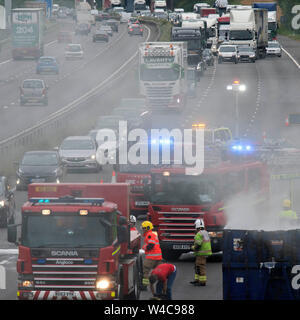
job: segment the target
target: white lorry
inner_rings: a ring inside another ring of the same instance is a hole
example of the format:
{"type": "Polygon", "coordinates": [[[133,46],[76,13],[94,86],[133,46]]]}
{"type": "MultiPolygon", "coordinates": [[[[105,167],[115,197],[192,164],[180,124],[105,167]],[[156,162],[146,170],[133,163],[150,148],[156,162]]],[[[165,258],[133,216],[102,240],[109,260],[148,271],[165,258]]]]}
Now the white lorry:
{"type": "Polygon", "coordinates": [[[248,45],[252,47],[256,54],[256,58],[264,58],[266,55],[266,48],[268,44],[268,15],[266,9],[232,9],[230,12],[229,42],[229,44],[238,45],[248,45]]]}
{"type": "Polygon", "coordinates": [[[91,12],[91,7],[88,2],[80,2],[76,4],[76,14],[77,24],[86,23],[90,25],[95,25],[95,14],[94,16],[91,12]]]}
{"type": "Polygon", "coordinates": [[[174,109],[181,110],[185,107],[187,90],[186,72],[187,68],[187,42],[146,42],[139,45],[139,78],[140,94],[144,96],[150,109],[174,109]]]}
{"type": "Polygon", "coordinates": [[[165,12],[167,9],[167,4],[165,0],[155,0],[154,5],[154,9],[163,9],[165,12]]]}

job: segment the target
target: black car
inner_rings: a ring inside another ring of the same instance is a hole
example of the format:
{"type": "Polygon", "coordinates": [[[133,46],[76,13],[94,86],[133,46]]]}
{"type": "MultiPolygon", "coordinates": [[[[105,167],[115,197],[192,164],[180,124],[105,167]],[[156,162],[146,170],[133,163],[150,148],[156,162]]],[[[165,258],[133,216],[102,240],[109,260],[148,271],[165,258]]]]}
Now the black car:
{"type": "Polygon", "coordinates": [[[5,228],[9,224],[14,224],[15,222],[15,200],[13,191],[12,191],[10,186],[6,177],[2,176],[0,176],[0,227],[5,228]]]}
{"type": "Polygon", "coordinates": [[[19,190],[27,189],[28,184],[38,182],[54,182],[58,183],[62,180],[64,175],[65,169],[60,159],[59,155],[57,151],[30,151],[25,153],[16,173],[17,177],[16,185],[16,189],[19,190]]]}
{"type": "Polygon", "coordinates": [[[97,30],[93,35],[93,42],[104,41],[104,42],[108,42],[109,40],[109,36],[107,32],[102,30],[97,30]]]}
{"type": "Polygon", "coordinates": [[[101,25],[107,25],[111,27],[114,32],[118,32],[119,21],[118,23],[118,21],[113,19],[110,19],[108,20],[102,23],[104,24],[101,25]]]}
{"type": "Polygon", "coordinates": [[[77,26],[75,30],[75,35],[88,35],[90,31],[90,26],[86,23],[82,23],[78,25],[77,26]]]}
{"type": "Polygon", "coordinates": [[[211,66],[215,65],[214,64],[214,57],[212,51],[209,49],[205,49],[203,52],[203,60],[205,61],[206,65],[211,66]]]}

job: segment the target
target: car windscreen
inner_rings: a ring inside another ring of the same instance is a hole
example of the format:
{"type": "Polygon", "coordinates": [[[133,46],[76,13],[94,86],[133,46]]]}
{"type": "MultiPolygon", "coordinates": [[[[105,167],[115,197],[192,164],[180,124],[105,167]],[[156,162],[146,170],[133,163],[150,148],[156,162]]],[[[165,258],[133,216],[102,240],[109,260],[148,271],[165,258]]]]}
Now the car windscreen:
{"type": "Polygon", "coordinates": [[[268,46],[270,48],[279,48],[280,47],[278,43],[269,43],[268,46]]]}
{"type": "Polygon", "coordinates": [[[44,86],[43,87],[43,82],[41,81],[35,80],[37,81],[33,80],[27,80],[29,81],[24,81],[23,84],[23,88],[43,88],[44,86]]]}
{"type": "Polygon", "coordinates": [[[55,60],[52,58],[40,58],[39,62],[42,63],[51,64],[55,63],[55,60]]]}
{"type": "Polygon", "coordinates": [[[75,45],[71,45],[67,47],[67,50],[71,52],[77,52],[81,51],[81,46],[77,45],[79,46],[75,45]]]}
{"type": "Polygon", "coordinates": [[[228,47],[230,46],[226,47],[222,47],[221,45],[220,50],[220,52],[235,52],[236,48],[235,50],[235,47],[228,47]]]}
{"type": "Polygon", "coordinates": [[[52,214],[48,216],[44,216],[36,212],[35,214],[23,216],[22,244],[28,247],[53,247],[57,248],[64,247],[70,247],[74,248],[79,247],[104,247],[109,244],[110,232],[111,228],[103,222],[103,220],[97,215],[80,216],[79,214],[74,215],[70,214],[52,214]]]}
{"type": "Polygon", "coordinates": [[[58,163],[58,158],[56,154],[47,153],[43,154],[42,153],[40,154],[25,154],[24,156],[21,164],[24,166],[56,166],[58,163]]]}
{"type": "Polygon", "coordinates": [[[73,139],[71,140],[66,140],[62,143],[61,148],[63,150],[91,150],[95,149],[95,147],[91,139],[82,140],[78,139],[78,140],[73,139]]]}
{"type": "Polygon", "coordinates": [[[239,52],[253,52],[253,49],[249,47],[240,47],[238,48],[239,52]]]}

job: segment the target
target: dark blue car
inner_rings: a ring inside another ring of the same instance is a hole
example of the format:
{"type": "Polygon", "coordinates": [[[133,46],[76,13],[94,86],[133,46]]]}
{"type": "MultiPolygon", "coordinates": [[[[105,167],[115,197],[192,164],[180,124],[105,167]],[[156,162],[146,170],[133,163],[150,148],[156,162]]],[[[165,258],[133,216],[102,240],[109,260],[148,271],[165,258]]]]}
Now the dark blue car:
{"type": "Polygon", "coordinates": [[[57,74],[59,73],[59,69],[58,64],[55,57],[53,57],[43,56],[42,58],[41,56],[37,64],[36,72],[37,74],[44,73],[53,73],[57,74]]]}

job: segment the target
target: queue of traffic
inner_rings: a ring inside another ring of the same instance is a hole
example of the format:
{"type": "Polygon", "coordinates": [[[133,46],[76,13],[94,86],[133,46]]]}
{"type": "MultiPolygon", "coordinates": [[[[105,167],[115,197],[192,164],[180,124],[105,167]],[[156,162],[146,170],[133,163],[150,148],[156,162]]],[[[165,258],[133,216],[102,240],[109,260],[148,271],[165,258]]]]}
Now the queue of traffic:
{"type": "MultiPolygon", "coordinates": [[[[169,19],[173,24],[170,42],[142,42],[138,47],[139,97],[122,98],[118,106],[111,106],[111,114],[101,115],[88,133],[63,138],[60,145],[53,150],[26,151],[17,166],[16,175],[16,189],[28,191],[27,201],[22,207],[22,233],[17,266],[19,299],[139,299],[141,290],[149,286],[154,297],[172,299],[171,289],[176,276],[176,265],[161,262],[178,260],[181,254],[193,251],[196,257],[194,278],[191,284],[198,286],[206,286],[206,257],[222,251],[224,246],[223,240],[227,221],[226,211],[228,201],[242,193],[255,194],[255,201],[251,205],[258,210],[267,204],[269,193],[269,174],[267,165],[253,154],[253,146],[240,139],[234,139],[230,129],[226,127],[215,127],[200,123],[179,129],[191,129],[193,135],[197,137],[197,130],[204,133],[205,168],[201,174],[187,174],[188,163],[177,165],[175,151],[176,144],[170,136],[144,141],[146,150],[151,150],[155,144],[160,154],[166,146],[171,150],[171,161],[165,164],[160,157],[159,162],[153,165],[119,163],[121,148],[115,153],[110,153],[110,147],[106,142],[104,156],[106,163],[100,161],[98,152],[104,142],[100,137],[104,130],[109,130],[120,138],[123,134],[120,130],[120,122],[127,122],[127,131],[139,129],[149,132],[153,129],[174,129],[185,116],[189,104],[195,104],[198,92],[197,84],[209,68],[228,61],[236,64],[243,61],[253,62],[270,54],[281,57],[281,47],[277,41],[268,41],[268,32],[266,28],[260,38],[255,36],[259,24],[256,12],[266,21],[266,9],[230,8],[229,34],[223,34],[217,17],[211,15],[222,13],[213,8],[197,5],[193,14],[178,9],[168,15],[162,3],[159,7],[158,0],[153,12],[156,19],[169,19]],[[64,183],[66,173],[81,171],[97,173],[110,164],[114,163],[111,183],[64,183]],[[247,36],[235,22],[242,16],[254,21],[247,36]],[[132,225],[140,215],[147,215],[142,225],[144,246],[140,232],[132,225]]],[[[77,36],[88,36],[92,32],[92,42],[102,41],[107,42],[118,29],[124,15],[120,14],[119,19],[108,19],[107,15],[97,12],[93,20],[84,8],[80,8],[74,18],[77,22],[74,32],[77,36]],[[101,26],[96,25],[98,20],[102,21],[101,26]]],[[[17,243],[17,227],[14,223],[15,219],[14,195],[5,177],[0,180],[0,192],[4,197],[0,204],[3,208],[0,223],[4,227],[8,227],[8,240],[12,243],[17,243]]],[[[48,103],[47,84],[41,79],[25,79],[20,89],[20,104],[42,102],[46,107],[48,103]]],[[[65,59],[84,59],[83,45],[73,42],[73,33],[59,32],[58,41],[66,44],[65,59]]],[[[59,65],[54,56],[46,56],[41,48],[35,73],[59,73],[59,65]]],[[[144,25],[138,20],[147,10],[141,10],[127,19],[127,32],[129,36],[135,35],[144,36],[144,25]]],[[[285,200],[285,210],[282,214],[283,219],[290,215],[296,220],[295,215],[285,200]]],[[[233,239],[240,247],[232,249],[240,252],[244,242],[240,239],[233,239]]],[[[124,12],[116,2],[115,11],[124,12]]],[[[226,11],[220,18],[228,18],[226,11]]],[[[62,12],[58,18],[65,19],[62,12]]],[[[197,144],[193,140],[192,149],[197,144]]],[[[132,147],[129,140],[127,147],[132,147]]]]}

